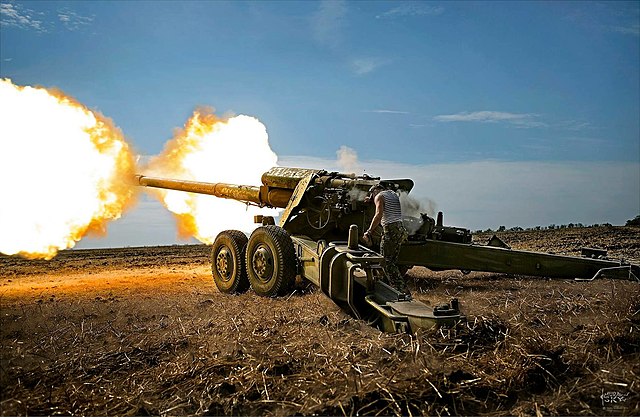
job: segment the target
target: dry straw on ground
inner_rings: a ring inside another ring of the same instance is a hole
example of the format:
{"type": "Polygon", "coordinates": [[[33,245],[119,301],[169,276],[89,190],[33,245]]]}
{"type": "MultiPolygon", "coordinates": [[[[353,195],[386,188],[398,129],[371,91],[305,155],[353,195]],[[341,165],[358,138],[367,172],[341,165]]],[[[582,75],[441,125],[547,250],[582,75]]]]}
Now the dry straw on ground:
{"type": "MultiPolygon", "coordinates": [[[[74,269],[91,267],[97,277],[116,268],[129,282],[126,287],[118,286],[113,274],[109,285],[66,291],[61,284],[54,288],[2,294],[0,333],[2,346],[0,402],[2,415],[84,414],[99,415],[569,415],[640,415],[640,284],[606,280],[590,283],[477,273],[433,272],[417,267],[410,272],[410,285],[417,298],[433,304],[453,296],[459,297],[469,320],[453,328],[412,335],[384,334],[364,322],[349,317],[315,289],[301,285],[288,297],[267,300],[250,292],[236,297],[218,294],[208,278],[192,272],[208,260],[205,246],[74,253],[58,262],[64,276],[74,269]],[[184,278],[172,284],[137,286],[136,279],[152,279],[145,271],[184,278]]],[[[30,262],[1,258],[3,272],[8,264],[15,274],[2,276],[3,290],[27,278],[30,262]]],[[[624,251],[640,252],[631,242],[623,243],[624,251]]],[[[52,278],[39,271],[32,278],[52,278]]],[[[632,239],[640,236],[636,228],[632,239]]]]}

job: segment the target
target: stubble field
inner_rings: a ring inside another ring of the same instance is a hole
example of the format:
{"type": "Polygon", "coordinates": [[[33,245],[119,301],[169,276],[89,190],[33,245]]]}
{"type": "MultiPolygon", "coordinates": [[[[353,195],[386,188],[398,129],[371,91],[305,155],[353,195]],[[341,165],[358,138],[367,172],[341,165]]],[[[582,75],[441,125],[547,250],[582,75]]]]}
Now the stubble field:
{"type": "MultiPolygon", "coordinates": [[[[469,320],[455,329],[414,335],[385,334],[344,313],[316,289],[300,282],[289,296],[273,299],[260,298],[250,291],[237,297],[219,293],[211,280],[208,248],[203,245],[65,251],[51,261],[32,261],[0,255],[0,408],[2,415],[86,414],[91,415],[405,415],[640,415],[640,282],[603,280],[588,283],[486,273],[434,272],[417,267],[408,272],[409,284],[415,297],[432,305],[456,296],[469,320]]],[[[497,234],[514,248],[578,255],[580,246],[608,248],[610,258],[640,261],[640,227],[599,227],[530,232],[510,232],[497,234]]],[[[479,235],[474,238],[483,243],[491,236],[479,235]]]]}

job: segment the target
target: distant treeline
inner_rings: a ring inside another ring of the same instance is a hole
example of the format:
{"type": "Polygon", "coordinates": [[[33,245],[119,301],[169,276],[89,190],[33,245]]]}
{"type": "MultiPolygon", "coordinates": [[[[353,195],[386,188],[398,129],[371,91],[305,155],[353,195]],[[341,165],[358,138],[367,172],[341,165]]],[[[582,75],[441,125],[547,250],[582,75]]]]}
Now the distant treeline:
{"type": "MultiPolygon", "coordinates": [[[[481,233],[504,232],[508,231],[512,232],[527,231],[531,231],[550,230],[572,228],[599,227],[612,227],[612,223],[606,223],[587,225],[580,223],[569,223],[560,225],[552,224],[545,226],[537,226],[524,228],[517,226],[509,228],[505,226],[500,226],[495,230],[489,228],[485,230],[478,229],[475,233],[481,233]]],[[[640,214],[633,219],[628,220],[624,226],[640,226],[640,214]]]]}

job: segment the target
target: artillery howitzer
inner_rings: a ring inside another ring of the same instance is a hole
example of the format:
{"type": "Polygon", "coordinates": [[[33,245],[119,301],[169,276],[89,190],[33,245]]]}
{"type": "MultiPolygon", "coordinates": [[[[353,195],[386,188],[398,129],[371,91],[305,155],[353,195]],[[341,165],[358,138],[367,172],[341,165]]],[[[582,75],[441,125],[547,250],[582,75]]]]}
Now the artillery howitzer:
{"type": "MultiPolygon", "coordinates": [[[[456,299],[432,308],[399,292],[382,281],[384,259],[376,250],[381,235],[374,233],[373,244],[370,248],[359,243],[359,230],[366,230],[374,214],[374,206],[364,201],[371,186],[381,183],[399,192],[409,193],[415,184],[409,179],[383,180],[374,177],[307,169],[276,167],[263,174],[261,186],[252,186],[189,181],[137,176],[138,185],[212,195],[263,207],[284,208],[277,224],[272,216],[255,216],[255,221],[262,224],[248,237],[237,229],[220,232],[212,245],[212,272],[215,284],[222,293],[237,293],[245,291],[251,286],[257,294],[265,296],[283,295],[289,291],[298,275],[316,285],[335,302],[359,318],[377,322],[383,331],[412,331],[444,324],[452,324],[463,318],[456,299]]],[[[420,219],[407,218],[413,232],[400,250],[399,264],[407,269],[413,266],[424,266],[432,270],[458,269],[464,272],[477,271],[587,280],[602,276],[613,278],[637,278],[640,274],[640,266],[605,259],[605,250],[583,249],[584,258],[514,250],[494,236],[487,245],[472,244],[472,235],[468,229],[443,226],[442,213],[438,213],[437,221],[422,213],[420,219]]]]}

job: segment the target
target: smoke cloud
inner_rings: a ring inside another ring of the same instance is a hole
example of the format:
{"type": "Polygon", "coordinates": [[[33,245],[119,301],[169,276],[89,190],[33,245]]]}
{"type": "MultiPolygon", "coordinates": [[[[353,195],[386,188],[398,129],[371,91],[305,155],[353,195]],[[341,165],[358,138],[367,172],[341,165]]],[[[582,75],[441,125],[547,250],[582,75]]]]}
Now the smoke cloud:
{"type": "Polygon", "coordinates": [[[364,171],[358,160],[357,152],[353,149],[344,145],[338,149],[336,153],[337,157],[337,164],[342,172],[349,173],[359,173],[364,171]]]}
{"type": "Polygon", "coordinates": [[[410,196],[407,192],[400,192],[399,196],[400,200],[403,217],[405,218],[404,224],[410,234],[413,234],[422,226],[423,222],[421,215],[426,214],[433,217],[436,211],[436,205],[433,200],[427,199],[419,200],[410,196]]]}
{"type": "Polygon", "coordinates": [[[405,192],[401,192],[399,196],[402,210],[404,216],[417,217],[421,217],[421,214],[427,214],[433,217],[437,209],[436,203],[432,200],[427,198],[420,200],[414,198],[405,192]]]}
{"type": "MultiPolygon", "coordinates": [[[[277,155],[270,149],[266,127],[255,118],[244,115],[222,118],[218,117],[211,108],[198,108],[182,129],[178,129],[173,139],[168,142],[160,155],[153,157],[143,171],[146,175],[214,183],[220,182],[241,185],[257,185],[261,183],[261,174],[277,164],[277,155]]],[[[226,229],[235,229],[248,233],[258,226],[253,222],[253,214],[278,215],[278,211],[250,207],[239,201],[218,198],[208,195],[161,189],[147,190],[151,192],[176,216],[179,236],[185,238],[194,237],[204,243],[212,243],[219,232],[226,229]]]]}

